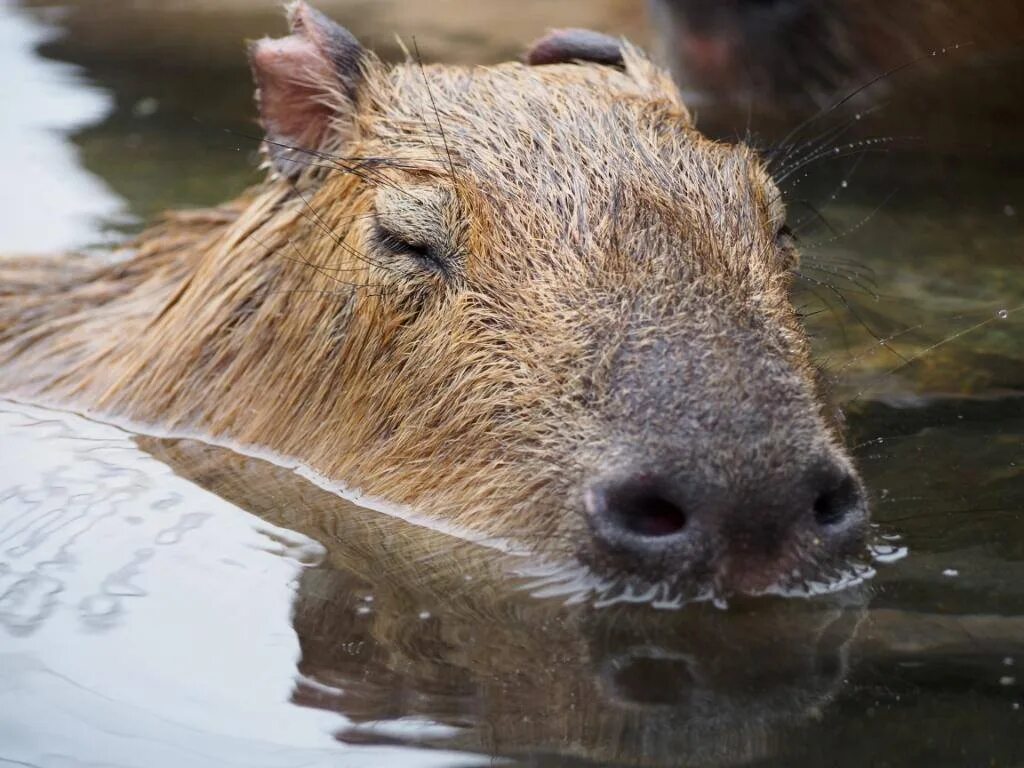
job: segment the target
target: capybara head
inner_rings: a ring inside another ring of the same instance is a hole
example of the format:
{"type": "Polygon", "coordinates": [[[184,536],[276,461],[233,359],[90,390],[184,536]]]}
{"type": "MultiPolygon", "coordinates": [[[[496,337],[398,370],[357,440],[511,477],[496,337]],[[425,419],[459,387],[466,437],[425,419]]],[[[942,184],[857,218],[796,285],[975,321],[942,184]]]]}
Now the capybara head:
{"type": "Polygon", "coordinates": [[[697,131],[670,78],[629,44],[579,29],[550,33],[522,62],[481,68],[382,64],[343,29],[302,3],[290,7],[291,36],[253,43],[251,55],[273,178],[245,199],[232,226],[140,329],[148,357],[109,386],[136,388],[124,410],[195,424],[300,458],[328,478],[489,535],[511,537],[555,561],[579,561],[616,584],[669,585],[680,590],[753,591],[821,577],[862,545],[866,515],[864,493],[817,386],[806,337],[788,294],[796,252],[778,192],[753,150],[709,141],[697,131]]]}
{"type": "MultiPolygon", "coordinates": [[[[339,284],[317,304],[332,307],[332,422],[323,428],[346,433],[344,478],[369,491],[490,533],[511,536],[546,554],[575,556],[605,575],[748,592],[819,576],[862,543],[866,516],[864,493],[818,390],[804,331],[788,295],[796,253],[778,190],[751,149],[709,141],[697,131],[670,78],[628,44],[578,29],[551,33],[528,52],[526,62],[474,69],[408,63],[386,69],[342,28],[302,3],[291,7],[292,36],[254,43],[251,53],[271,162],[279,175],[290,178],[310,215],[295,257],[339,284]]],[[[300,372],[321,363],[295,358],[300,372]]]]}

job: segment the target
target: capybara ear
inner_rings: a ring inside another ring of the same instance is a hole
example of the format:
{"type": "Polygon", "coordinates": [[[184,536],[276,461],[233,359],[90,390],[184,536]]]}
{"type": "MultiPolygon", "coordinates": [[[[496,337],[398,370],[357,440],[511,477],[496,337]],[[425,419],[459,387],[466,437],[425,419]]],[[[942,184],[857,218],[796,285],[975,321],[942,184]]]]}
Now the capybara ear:
{"type": "Polygon", "coordinates": [[[287,11],[291,35],[278,39],[265,38],[249,44],[249,58],[257,88],[257,100],[270,158],[275,169],[284,176],[295,177],[307,166],[317,164],[317,154],[333,121],[353,112],[362,75],[363,48],[351,33],[302,1],[290,4],[287,11]]]}
{"type": "Polygon", "coordinates": [[[614,37],[590,30],[574,28],[553,30],[538,40],[529,48],[525,56],[526,63],[533,65],[545,65],[582,61],[617,67],[624,67],[624,57],[620,41],[614,37]]]}

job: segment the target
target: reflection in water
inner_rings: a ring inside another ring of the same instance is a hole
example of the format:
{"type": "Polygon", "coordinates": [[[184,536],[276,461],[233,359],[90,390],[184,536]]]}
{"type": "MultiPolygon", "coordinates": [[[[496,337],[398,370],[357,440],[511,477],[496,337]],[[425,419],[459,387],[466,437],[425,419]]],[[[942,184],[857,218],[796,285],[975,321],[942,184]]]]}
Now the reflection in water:
{"type": "MultiPolygon", "coordinates": [[[[259,522],[212,494],[172,475],[168,469],[137,449],[126,433],[61,414],[5,405],[0,410],[0,759],[42,766],[114,765],[156,768],[251,766],[335,765],[336,743],[330,734],[339,719],[288,706],[299,648],[289,622],[294,582],[305,564],[323,557],[321,547],[303,536],[259,522]]],[[[368,748],[357,753],[360,766],[412,765],[404,750],[368,748]]],[[[465,759],[442,755],[417,757],[415,765],[454,765],[465,759]]]]}
{"type": "MultiPolygon", "coordinates": [[[[832,764],[858,766],[892,750],[907,755],[908,733],[946,745],[955,731],[959,751],[939,749],[930,765],[959,765],[962,754],[1005,760],[1017,754],[1021,696],[1014,665],[1024,661],[1024,610],[999,613],[983,595],[987,580],[1013,571],[1016,553],[989,554],[990,572],[977,574],[983,592],[971,592],[972,568],[985,561],[967,550],[955,556],[963,575],[954,586],[940,571],[920,574],[915,556],[882,569],[870,609],[863,589],[810,600],[752,600],[723,611],[706,604],[673,611],[626,604],[604,609],[536,597],[513,574],[516,557],[353,504],[278,466],[193,441],[136,437],[65,414],[8,404],[0,413],[5,452],[0,468],[0,712],[0,756],[40,765],[43,754],[119,760],[118,765],[221,765],[230,758],[246,765],[332,765],[346,754],[361,765],[484,765],[475,755],[504,756],[522,765],[668,765],[809,764],[845,745],[832,764]],[[886,713],[863,739],[866,711],[886,713]],[[886,584],[917,584],[902,594],[886,584]]],[[[923,534],[906,538],[914,554],[941,556],[923,534]]],[[[1007,610],[1020,588],[1005,587],[999,599],[1007,610]]],[[[1019,486],[1007,503],[1023,509],[1019,486]]],[[[916,433],[906,426],[905,450],[916,433]]]]}
{"type": "Polygon", "coordinates": [[[663,764],[683,754],[701,763],[730,764],[773,751],[778,729],[795,725],[829,701],[844,669],[843,648],[859,618],[855,594],[845,593],[833,604],[798,601],[722,611],[707,607],[679,612],[627,606],[602,610],[532,597],[508,573],[515,565],[493,551],[354,506],[315,486],[302,487],[288,471],[196,443],[146,440],[143,446],[183,475],[277,525],[300,531],[327,545],[329,566],[303,572],[292,617],[302,650],[296,702],[345,714],[355,722],[337,733],[344,742],[409,740],[378,724],[400,718],[438,721],[459,731],[454,735],[414,735],[414,741],[501,754],[567,752],[594,759],[663,764]]]}

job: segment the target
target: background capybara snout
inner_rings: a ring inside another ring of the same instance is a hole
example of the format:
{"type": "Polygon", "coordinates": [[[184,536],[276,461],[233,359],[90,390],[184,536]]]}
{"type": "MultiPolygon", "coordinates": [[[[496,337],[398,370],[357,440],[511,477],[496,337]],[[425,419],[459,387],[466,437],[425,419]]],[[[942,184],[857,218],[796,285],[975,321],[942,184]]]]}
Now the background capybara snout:
{"type": "MultiPolygon", "coordinates": [[[[1018,48],[1024,28],[1024,17],[1016,0],[754,0],[648,0],[659,50],[682,89],[711,99],[728,100],[769,109],[818,104],[823,107],[853,91],[873,85],[863,100],[871,104],[891,84],[886,76],[900,70],[950,65],[942,55],[962,46],[993,54],[1018,48]]],[[[896,101],[907,97],[898,88],[896,101]]]]}

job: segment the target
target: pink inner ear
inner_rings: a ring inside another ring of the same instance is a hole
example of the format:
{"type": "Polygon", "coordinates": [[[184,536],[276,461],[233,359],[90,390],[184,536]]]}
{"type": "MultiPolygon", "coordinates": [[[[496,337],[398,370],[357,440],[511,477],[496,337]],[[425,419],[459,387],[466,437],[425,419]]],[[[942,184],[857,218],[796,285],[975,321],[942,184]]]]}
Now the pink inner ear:
{"type": "Polygon", "coordinates": [[[320,145],[328,126],[330,111],[324,102],[331,79],[329,66],[311,41],[297,34],[279,39],[262,39],[253,44],[250,51],[251,64],[259,91],[259,106],[261,119],[269,141],[291,145],[306,150],[316,150],[320,145]]]}

